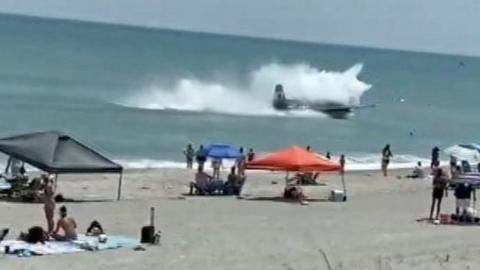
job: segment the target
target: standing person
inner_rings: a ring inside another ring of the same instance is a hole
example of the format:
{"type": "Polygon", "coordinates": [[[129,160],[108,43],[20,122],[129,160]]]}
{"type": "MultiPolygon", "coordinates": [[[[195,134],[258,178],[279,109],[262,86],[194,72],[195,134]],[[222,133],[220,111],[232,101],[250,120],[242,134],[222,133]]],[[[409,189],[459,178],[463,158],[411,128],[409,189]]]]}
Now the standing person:
{"type": "Polygon", "coordinates": [[[252,161],[255,157],[255,154],[252,148],[250,148],[248,153],[247,156],[247,160],[248,162],[252,161]]]}
{"type": "Polygon", "coordinates": [[[431,166],[430,166],[432,170],[436,165],[437,164],[439,164],[439,151],[440,149],[436,146],[432,149],[431,156],[431,166]]]}
{"type": "Polygon", "coordinates": [[[246,158],[244,154],[244,150],[243,147],[240,147],[239,150],[240,155],[236,160],[237,171],[240,176],[244,176],[245,162],[246,158]]]}
{"type": "Polygon", "coordinates": [[[198,165],[198,168],[202,167],[203,168],[207,158],[206,157],[203,145],[200,145],[198,150],[195,155],[196,156],[196,160],[198,165]]]}
{"type": "Polygon", "coordinates": [[[455,188],[454,195],[456,199],[456,215],[459,216],[465,216],[467,212],[467,209],[471,206],[471,202],[472,194],[473,192],[473,197],[475,202],[476,200],[476,195],[471,185],[467,183],[458,183],[455,188]]]}
{"type": "Polygon", "coordinates": [[[309,145],[306,146],[306,151],[311,152],[311,146],[309,145]]]}
{"type": "Polygon", "coordinates": [[[343,153],[340,157],[339,163],[340,163],[341,168],[340,173],[343,174],[344,174],[345,170],[345,156],[343,153]]]}
{"type": "Polygon", "coordinates": [[[222,159],[218,158],[214,158],[212,161],[213,175],[213,179],[217,179],[216,180],[220,179],[220,169],[222,166],[222,159]]]}
{"type": "Polygon", "coordinates": [[[330,152],[327,152],[326,154],[326,158],[330,160],[331,159],[331,155],[330,152]]]}
{"type": "Polygon", "coordinates": [[[432,185],[433,188],[432,193],[432,200],[429,219],[432,220],[435,206],[435,202],[437,205],[436,219],[438,219],[440,214],[442,198],[443,198],[445,191],[447,187],[447,179],[444,174],[442,169],[440,168],[439,168],[435,170],[435,174],[433,178],[432,185]]]}
{"type": "Polygon", "coordinates": [[[457,158],[455,156],[451,155],[450,156],[450,172],[452,176],[455,170],[456,170],[457,164],[457,158]]]}
{"type": "Polygon", "coordinates": [[[382,170],[384,176],[387,177],[387,171],[391,156],[392,158],[393,156],[393,155],[390,149],[390,145],[388,144],[383,148],[382,153],[382,162],[381,166],[382,170]]]}
{"type": "Polygon", "coordinates": [[[51,176],[43,175],[42,176],[44,187],[43,186],[44,191],[43,195],[45,216],[47,221],[47,229],[48,227],[47,233],[51,233],[54,229],[54,225],[55,225],[54,221],[55,201],[54,197],[55,193],[53,180],[51,176]]]}
{"type": "Polygon", "coordinates": [[[184,156],[185,154],[187,168],[189,169],[193,168],[193,160],[195,155],[195,151],[192,146],[191,144],[188,144],[186,149],[184,151],[184,156]]]}

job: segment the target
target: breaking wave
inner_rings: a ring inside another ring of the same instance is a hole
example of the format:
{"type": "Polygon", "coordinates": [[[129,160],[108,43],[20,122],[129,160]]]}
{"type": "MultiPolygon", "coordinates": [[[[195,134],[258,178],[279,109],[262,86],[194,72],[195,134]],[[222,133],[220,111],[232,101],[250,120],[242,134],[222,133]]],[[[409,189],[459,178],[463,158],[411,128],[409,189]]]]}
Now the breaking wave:
{"type": "MultiPolygon", "coordinates": [[[[178,80],[173,87],[165,87],[157,85],[152,85],[136,93],[132,96],[128,96],[118,103],[121,105],[135,108],[159,110],[206,111],[218,113],[246,115],[282,115],[271,107],[273,89],[276,84],[283,84],[287,97],[299,99],[341,103],[347,105],[358,105],[363,93],[371,88],[371,85],[359,80],[358,76],[364,65],[356,64],[342,72],[321,70],[304,63],[292,65],[274,64],[263,65],[249,73],[247,86],[243,87],[224,81],[204,81],[193,78],[183,78],[178,80]]],[[[297,112],[296,115],[304,116],[319,115],[313,112],[297,112]]]]}
{"type": "MultiPolygon", "coordinates": [[[[346,171],[361,171],[380,170],[380,165],[381,155],[377,154],[372,154],[365,153],[361,154],[354,154],[346,155],[346,171]]],[[[117,162],[121,164],[126,168],[131,169],[153,169],[166,168],[181,169],[185,168],[185,163],[181,161],[146,159],[118,159],[117,162]]],[[[430,163],[429,159],[412,155],[395,155],[392,159],[389,168],[396,169],[413,168],[419,160],[421,161],[424,167],[427,169],[430,163]]],[[[233,165],[233,161],[224,161],[225,168],[228,168],[233,165]]],[[[442,166],[447,165],[448,161],[442,161],[442,166]]],[[[333,155],[332,160],[337,160],[340,158],[333,155]]],[[[208,170],[211,166],[207,166],[208,170]]]]}

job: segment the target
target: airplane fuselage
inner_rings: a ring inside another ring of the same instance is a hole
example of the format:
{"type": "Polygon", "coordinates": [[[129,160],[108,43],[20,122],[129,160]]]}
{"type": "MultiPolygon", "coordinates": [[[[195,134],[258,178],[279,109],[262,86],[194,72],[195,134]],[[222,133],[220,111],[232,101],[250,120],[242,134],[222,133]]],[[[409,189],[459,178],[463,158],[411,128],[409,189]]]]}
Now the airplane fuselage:
{"type": "Polygon", "coordinates": [[[321,112],[326,114],[333,118],[344,119],[348,117],[352,112],[354,108],[353,106],[346,106],[339,103],[331,102],[316,102],[306,101],[294,99],[287,99],[284,92],[282,85],[276,85],[273,98],[272,105],[274,109],[280,111],[311,110],[321,112]]]}

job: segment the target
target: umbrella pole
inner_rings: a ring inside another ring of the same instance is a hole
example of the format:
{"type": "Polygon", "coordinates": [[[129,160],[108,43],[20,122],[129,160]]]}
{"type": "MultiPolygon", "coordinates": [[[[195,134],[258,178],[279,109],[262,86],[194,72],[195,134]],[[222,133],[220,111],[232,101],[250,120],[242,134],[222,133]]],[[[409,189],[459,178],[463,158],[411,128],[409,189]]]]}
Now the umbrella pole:
{"type": "Polygon", "coordinates": [[[344,176],[344,172],[341,173],[341,178],[344,194],[344,201],[347,201],[347,192],[344,176]]]}
{"type": "Polygon", "coordinates": [[[56,191],[57,187],[57,184],[58,174],[55,174],[54,183],[54,188],[56,191]]]}
{"type": "Polygon", "coordinates": [[[121,198],[121,191],[122,183],[123,173],[120,173],[120,175],[118,185],[117,200],[120,200],[121,198]]]}

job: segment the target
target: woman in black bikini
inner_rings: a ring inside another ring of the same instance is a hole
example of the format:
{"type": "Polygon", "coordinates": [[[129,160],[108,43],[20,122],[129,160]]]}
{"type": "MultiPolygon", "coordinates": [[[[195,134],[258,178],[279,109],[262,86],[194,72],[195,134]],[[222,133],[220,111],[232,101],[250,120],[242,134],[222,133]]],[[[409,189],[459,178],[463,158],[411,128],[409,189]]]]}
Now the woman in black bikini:
{"type": "Polygon", "coordinates": [[[388,144],[383,148],[382,153],[382,162],[381,166],[382,170],[384,176],[387,177],[387,168],[391,157],[393,157],[392,153],[390,149],[390,145],[388,144]]]}

